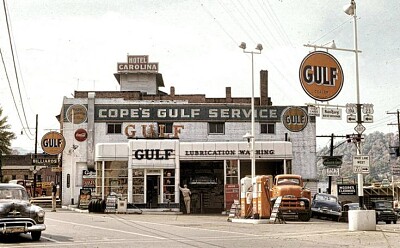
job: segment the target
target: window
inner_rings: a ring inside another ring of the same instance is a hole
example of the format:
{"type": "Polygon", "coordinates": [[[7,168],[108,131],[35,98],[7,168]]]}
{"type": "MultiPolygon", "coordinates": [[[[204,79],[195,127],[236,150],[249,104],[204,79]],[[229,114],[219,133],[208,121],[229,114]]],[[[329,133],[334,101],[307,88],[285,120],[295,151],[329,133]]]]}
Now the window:
{"type": "Polygon", "coordinates": [[[211,134],[224,134],[224,129],[225,123],[217,122],[212,122],[208,123],[208,133],[211,134]]]}
{"type": "Polygon", "coordinates": [[[261,133],[264,134],[275,134],[275,124],[273,123],[261,123],[261,133]]]}
{"type": "Polygon", "coordinates": [[[122,132],[122,124],[120,123],[108,123],[107,126],[107,134],[121,134],[122,132]]]}
{"type": "Polygon", "coordinates": [[[158,132],[161,133],[165,133],[169,134],[173,133],[173,123],[171,122],[169,123],[158,123],[158,132]]]}

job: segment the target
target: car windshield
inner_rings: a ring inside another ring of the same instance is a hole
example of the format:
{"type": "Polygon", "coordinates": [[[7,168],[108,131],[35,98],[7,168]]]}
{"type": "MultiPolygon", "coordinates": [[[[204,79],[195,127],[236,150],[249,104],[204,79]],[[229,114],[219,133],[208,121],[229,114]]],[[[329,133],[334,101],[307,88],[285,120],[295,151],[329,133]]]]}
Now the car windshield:
{"type": "Polygon", "coordinates": [[[296,178],[281,178],[283,179],[278,179],[277,184],[278,185],[300,185],[300,180],[296,178]]]}
{"type": "Polygon", "coordinates": [[[376,207],[379,208],[392,208],[392,203],[390,202],[376,202],[376,207]]]}
{"type": "Polygon", "coordinates": [[[316,200],[322,201],[337,202],[337,198],[333,196],[325,195],[317,195],[316,198],[316,200]]]}
{"type": "Polygon", "coordinates": [[[25,190],[14,188],[16,189],[12,189],[8,188],[10,189],[0,189],[0,199],[10,199],[25,200],[29,200],[28,196],[25,190]]]}

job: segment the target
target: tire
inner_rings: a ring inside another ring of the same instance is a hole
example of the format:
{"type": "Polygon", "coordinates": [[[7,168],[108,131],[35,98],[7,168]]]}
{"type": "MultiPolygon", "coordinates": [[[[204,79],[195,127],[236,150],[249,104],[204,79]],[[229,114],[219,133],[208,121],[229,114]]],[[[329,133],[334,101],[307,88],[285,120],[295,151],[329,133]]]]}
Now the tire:
{"type": "Polygon", "coordinates": [[[302,214],[298,214],[298,217],[300,221],[308,222],[309,221],[311,217],[309,216],[311,216],[310,213],[300,213],[302,214]]]}
{"type": "Polygon", "coordinates": [[[394,219],[393,224],[396,224],[397,222],[397,220],[395,220],[394,219]]]}
{"type": "Polygon", "coordinates": [[[391,224],[391,221],[386,221],[386,224],[391,224]]]}
{"type": "Polygon", "coordinates": [[[41,235],[41,231],[33,231],[35,232],[31,232],[31,237],[33,241],[38,241],[40,239],[41,235]]]}
{"type": "Polygon", "coordinates": [[[93,212],[93,201],[91,200],[88,205],[88,210],[89,212],[93,212]]]}

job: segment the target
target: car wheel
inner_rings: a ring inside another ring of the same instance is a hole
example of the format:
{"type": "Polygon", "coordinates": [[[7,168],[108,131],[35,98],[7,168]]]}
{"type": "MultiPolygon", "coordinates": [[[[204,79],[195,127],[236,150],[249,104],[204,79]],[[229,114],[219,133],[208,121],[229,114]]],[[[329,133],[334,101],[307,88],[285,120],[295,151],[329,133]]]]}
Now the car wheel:
{"type": "Polygon", "coordinates": [[[33,231],[35,232],[31,232],[31,237],[33,241],[38,241],[40,239],[41,235],[41,231],[33,231]]]}
{"type": "Polygon", "coordinates": [[[386,221],[386,224],[391,224],[391,221],[386,221]]]}
{"type": "Polygon", "coordinates": [[[299,214],[298,217],[301,221],[309,221],[310,219],[310,214],[308,213],[303,214],[305,213],[301,214],[299,214]]]}
{"type": "Polygon", "coordinates": [[[394,219],[393,224],[396,224],[397,222],[397,220],[395,220],[394,219]]]}

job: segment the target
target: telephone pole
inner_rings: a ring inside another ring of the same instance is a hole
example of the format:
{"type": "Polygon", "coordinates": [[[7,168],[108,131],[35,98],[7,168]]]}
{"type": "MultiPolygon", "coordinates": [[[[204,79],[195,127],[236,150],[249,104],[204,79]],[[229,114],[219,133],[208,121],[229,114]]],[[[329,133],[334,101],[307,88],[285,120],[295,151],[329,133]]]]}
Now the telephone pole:
{"type": "Polygon", "coordinates": [[[395,111],[397,112],[387,112],[387,114],[397,114],[397,124],[395,123],[390,123],[387,125],[397,125],[398,127],[398,143],[397,147],[395,146],[396,147],[392,147],[390,148],[395,148],[396,150],[396,156],[399,157],[400,155],[400,110],[395,111]]]}

